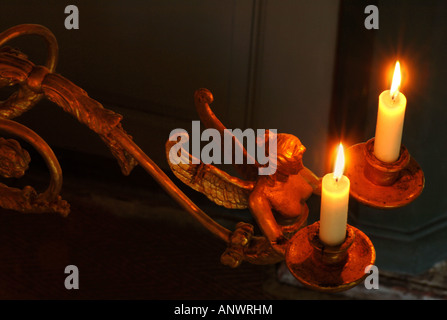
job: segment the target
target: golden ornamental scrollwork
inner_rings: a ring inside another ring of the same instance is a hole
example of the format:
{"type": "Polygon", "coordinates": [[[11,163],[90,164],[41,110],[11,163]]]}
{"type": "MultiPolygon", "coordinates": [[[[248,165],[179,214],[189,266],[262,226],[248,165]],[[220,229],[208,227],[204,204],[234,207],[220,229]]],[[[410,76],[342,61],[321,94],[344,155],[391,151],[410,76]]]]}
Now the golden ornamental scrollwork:
{"type": "MultiPolygon", "coordinates": [[[[0,119],[0,131],[19,138],[29,143],[32,147],[36,149],[45,161],[50,174],[50,182],[48,187],[44,192],[38,193],[32,186],[26,186],[22,189],[8,187],[4,184],[0,184],[0,206],[4,208],[26,213],[38,213],[53,212],[58,213],[64,216],[68,215],[70,207],[68,203],[59,196],[62,186],[62,171],[59,163],[54,153],[45,141],[32,130],[14,121],[5,119],[0,119]]],[[[0,173],[3,177],[8,178],[12,177],[19,178],[23,176],[28,168],[29,163],[31,159],[27,151],[21,148],[20,144],[16,140],[0,138],[0,162],[2,163],[0,173]]]]}
{"type": "MultiPolygon", "coordinates": [[[[12,27],[0,34],[0,44],[1,52],[9,55],[10,57],[5,63],[9,63],[11,68],[3,69],[1,73],[0,87],[8,85],[13,85],[17,83],[23,83],[30,71],[31,67],[26,59],[26,55],[19,51],[5,46],[7,42],[15,38],[26,35],[36,35],[40,37],[45,41],[47,48],[47,58],[44,66],[51,72],[55,72],[58,59],[58,44],[54,35],[50,30],[43,26],[34,24],[25,24],[12,27]],[[11,57],[16,56],[17,60],[11,59],[11,57]],[[16,67],[13,63],[17,63],[16,67]]],[[[21,115],[35,105],[39,100],[43,98],[42,94],[34,92],[25,86],[21,85],[18,91],[14,92],[7,100],[0,102],[0,116],[4,118],[11,119],[21,115]]]]}

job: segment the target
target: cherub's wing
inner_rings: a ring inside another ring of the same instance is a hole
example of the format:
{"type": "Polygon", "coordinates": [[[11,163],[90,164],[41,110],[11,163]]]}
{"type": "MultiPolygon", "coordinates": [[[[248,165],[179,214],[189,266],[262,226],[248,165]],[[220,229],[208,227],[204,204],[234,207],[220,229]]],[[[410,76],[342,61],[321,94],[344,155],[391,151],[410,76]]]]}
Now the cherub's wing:
{"type": "Polygon", "coordinates": [[[245,181],[232,176],[210,164],[206,164],[195,158],[179,145],[180,142],[168,140],[166,144],[166,154],[169,165],[174,174],[184,183],[195,190],[200,192],[208,197],[212,201],[219,205],[233,209],[244,209],[248,207],[248,198],[254,186],[254,182],[250,181],[245,181]],[[174,159],[178,161],[171,161],[174,159]]]}

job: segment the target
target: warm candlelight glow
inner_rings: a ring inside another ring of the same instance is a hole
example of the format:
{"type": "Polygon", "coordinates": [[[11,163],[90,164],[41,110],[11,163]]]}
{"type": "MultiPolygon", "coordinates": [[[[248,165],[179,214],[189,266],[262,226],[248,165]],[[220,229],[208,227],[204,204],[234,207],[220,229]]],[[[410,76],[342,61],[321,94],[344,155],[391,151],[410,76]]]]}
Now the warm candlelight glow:
{"type": "Polygon", "coordinates": [[[350,186],[350,181],[343,173],[345,164],[344,153],[342,144],[340,143],[338,148],[338,152],[333,173],[329,173],[324,176],[322,182],[321,206],[320,213],[320,224],[319,237],[322,242],[329,246],[335,246],[341,244],[345,239],[346,235],[347,217],[349,200],[350,186]]]}
{"type": "Polygon", "coordinates": [[[337,182],[342,176],[344,171],[345,158],[344,157],[344,150],[342,145],[340,142],[338,149],[338,151],[334,169],[334,177],[337,182]]]}
{"type": "Polygon", "coordinates": [[[399,61],[397,61],[395,67],[391,88],[392,89],[383,91],[379,96],[379,106],[378,110],[376,128],[374,146],[374,154],[376,158],[384,162],[392,163],[398,160],[400,153],[406,105],[406,97],[399,89],[401,82],[401,73],[399,61]]]}
{"type": "Polygon", "coordinates": [[[391,98],[394,100],[399,92],[399,87],[401,83],[401,74],[399,61],[396,62],[396,63],[392,81],[390,92],[391,98]]]}

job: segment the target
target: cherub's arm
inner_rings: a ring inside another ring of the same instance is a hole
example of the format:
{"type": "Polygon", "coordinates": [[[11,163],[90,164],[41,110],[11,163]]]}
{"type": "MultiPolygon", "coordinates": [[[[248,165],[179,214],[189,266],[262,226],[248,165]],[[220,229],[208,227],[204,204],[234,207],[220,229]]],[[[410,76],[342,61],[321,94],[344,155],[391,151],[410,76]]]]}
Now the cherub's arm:
{"type": "Polygon", "coordinates": [[[321,195],[321,183],[322,179],[316,176],[311,170],[306,167],[303,168],[303,169],[299,171],[299,174],[310,184],[313,189],[313,193],[319,195],[321,195]]]}
{"type": "Polygon", "coordinates": [[[282,232],[280,227],[277,223],[275,218],[274,218],[270,203],[264,194],[260,191],[255,189],[251,194],[249,198],[249,207],[252,214],[256,220],[259,227],[263,233],[267,238],[274,249],[279,252],[283,254],[285,250],[283,246],[287,241],[282,232]]]}

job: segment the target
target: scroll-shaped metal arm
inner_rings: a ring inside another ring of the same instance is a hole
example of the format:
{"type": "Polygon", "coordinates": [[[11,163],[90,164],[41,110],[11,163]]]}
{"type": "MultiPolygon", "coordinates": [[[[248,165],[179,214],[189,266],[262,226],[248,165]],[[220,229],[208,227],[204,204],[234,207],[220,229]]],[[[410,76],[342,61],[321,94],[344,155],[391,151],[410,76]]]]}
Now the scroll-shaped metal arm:
{"type": "MultiPolygon", "coordinates": [[[[50,69],[44,66],[37,66],[28,60],[25,55],[9,50],[0,50],[0,83],[9,85],[16,84],[35,95],[42,95],[59,106],[68,113],[97,133],[110,149],[112,153],[118,161],[124,174],[128,175],[138,162],[180,205],[203,225],[214,234],[226,242],[230,239],[231,232],[216,222],[207,215],[190,200],[149,157],[135,144],[130,136],[125,132],[120,123],[122,116],[110,110],[106,109],[97,101],[89,97],[86,92],[61,75],[52,73],[50,69]]],[[[15,133],[29,142],[42,154],[47,162],[52,178],[49,189],[45,192],[43,197],[51,199],[60,192],[62,180],[62,174],[54,154],[43,140],[30,130],[14,121],[0,119],[0,128],[9,133],[15,133]]],[[[0,106],[3,112],[3,118],[22,113],[24,109],[17,110],[19,104],[13,103],[9,100],[8,104],[0,106]]],[[[25,25],[6,32],[0,35],[7,35],[32,34],[25,25]]],[[[45,30],[35,26],[31,26],[31,30],[38,30],[47,36],[45,30]]],[[[28,98],[21,96],[26,102],[28,98]]],[[[12,102],[18,102],[14,98],[12,102]]],[[[53,68],[51,62],[49,67],[53,68]]],[[[26,105],[31,106],[33,102],[26,105]]],[[[3,39],[0,43],[5,43],[3,39]]]]}
{"type": "MultiPolygon", "coordinates": [[[[35,24],[22,24],[10,28],[1,33],[0,34],[0,47],[2,47],[9,41],[15,38],[26,35],[33,35],[40,36],[45,41],[47,48],[47,58],[44,66],[51,72],[55,72],[58,58],[58,44],[54,35],[50,30],[43,26],[35,24]]],[[[14,118],[24,113],[36,104],[39,100],[43,98],[43,94],[37,93],[24,86],[21,86],[18,91],[14,92],[7,100],[0,102],[0,117],[10,119],[14,118]]],[[[7,85],[13,85],[15,77],[6,70],[1,74],[0,87],[7,85]]],[[[24,54],[13,49],[5,47],[1,50],[21,57],[26,57],[24,54]]]]}
{"type": "Polygon", "coordinates": [[[62,200],[59,194],[62,186],[62,171],[56,156],[46,142],[32,130],[12,120],[0,119],[0,131],[6,133],[16,136],[26,141],[38,151],[45,161],[50,173],[50,182],[48,188],[43,193],[38,194],[32,187],[28,186],[23,189],[10,188],[2,184],[0,186],[1,191],[0,204],[3,208],[31,213],[56,212],[66,216],[69,212],[69,204],[64,200],[62,200]]]}
{"type": "MultiPolygon", "coordinates": [[[[15,122],[7,120],[24,112],[34,105],[38,97],[45,97],[59,106],[99,135],[109,148],[119,163],[124,174],[128,175],[136,164],[140,164],[177,203],[213,234],[224,241],[229,245],[227,250],[222,257],[222,262],[231,266],[237,266],[243,260],[258,264],[274,263],[283,260],[284,256],[273,249],[270,242],[263,236],[254,236],[247,230],[247,224],[239,224],[236,231],[232,232],[212,219],[188,198],[169,178],[135,143],[129,135],[125,132],[120,123],[122,116],[110,110],[106,109],[97,101],[89,97],[86,92],[64,77],[53,72],[54,66],[56,61],[53,41],[47,30],[38,26],[32,25],[29,29],[45,37],[50,48],[50,57],[46,66],[37,66],[28,60],[26,56],[17,51],[4,48],[0,49],[0,85],[20,85],[20,92],[27,95],[12,96],[0,106],[0,126],[19,128],[26,138],[32,137],[39,139],[37,135],[27,131],[15,122]]],[[[62,201],[58,195],[62,181],[62,174],[53,153],[42,140],[34,144],[33,145],[46,159],[52,178],[49,189],[40,197],[52,200],[55,196],[56,201],[62,201]]],[[[13,36],[30,33],[27,24],[0,34],[0,45],[13,36]]],[[[11,187],[6,190],[11,191],[11,187]]]]}

